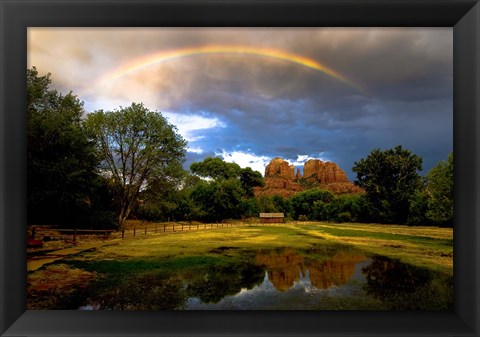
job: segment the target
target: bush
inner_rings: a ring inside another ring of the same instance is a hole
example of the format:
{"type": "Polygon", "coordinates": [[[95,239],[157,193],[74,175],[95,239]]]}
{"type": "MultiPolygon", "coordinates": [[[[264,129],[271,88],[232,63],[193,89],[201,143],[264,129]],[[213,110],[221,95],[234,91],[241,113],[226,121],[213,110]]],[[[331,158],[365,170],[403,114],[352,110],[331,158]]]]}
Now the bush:
{"type": "Polygon", "coordinates": [[[293,217],[300,220],[300,215],[307,215],[310,220],[322,220],[322,213],[323,205],[328,203],[334,200],[334,195],[330,192],[325,190],[315,189],[299,193],[293,196],[291,200],[291,205],[293,217]]]}
{"type": "Polygon", "coordinates": [[[350,212],[346,211],[348,212],[342,212],[338,214],[338,218],[340,222],[351,222],[352,217],[350,213],[350,212]]]}

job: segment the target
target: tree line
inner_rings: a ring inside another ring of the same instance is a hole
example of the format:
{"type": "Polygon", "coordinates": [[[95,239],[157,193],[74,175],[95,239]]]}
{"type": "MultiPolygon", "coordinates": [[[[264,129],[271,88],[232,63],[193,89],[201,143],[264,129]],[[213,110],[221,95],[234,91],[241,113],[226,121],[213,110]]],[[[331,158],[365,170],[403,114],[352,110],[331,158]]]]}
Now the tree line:
{"type": "Polygon", "coordinates": [[[33,224],[50,224],[75,227],[116,228],[123,229],[127,219],[133,217],[148,220],[176,220],[218,222],[227,219],[241,219],[258,216],[259,212],[284,212],[289,219],[298,220],[347,221],[452,226],[453,218],[453,153],[423,177],[418,174],[422,169],[422,158],[399,146],[385,151],[376,148],[365,158],[355,163],[352,170],[357,174],[356,182],[366,193],[354,195],[335,195],[322,189],[313,189],[298,193],[288,199],[280,196],[254,197],[254,187],[265,185],[262,176],[259,172],[217,158],[207,158],[190,166],[190,172],[182,169],[188,143],[161,113],[147,109],[142,103],[136,103],[111,111],[98,110],[85,116],[83,102],[71,92],[64,95],[50,88],[51,74],[40,76],[36,68],[27,69],[27,175],[28,223],[33,224]]]}

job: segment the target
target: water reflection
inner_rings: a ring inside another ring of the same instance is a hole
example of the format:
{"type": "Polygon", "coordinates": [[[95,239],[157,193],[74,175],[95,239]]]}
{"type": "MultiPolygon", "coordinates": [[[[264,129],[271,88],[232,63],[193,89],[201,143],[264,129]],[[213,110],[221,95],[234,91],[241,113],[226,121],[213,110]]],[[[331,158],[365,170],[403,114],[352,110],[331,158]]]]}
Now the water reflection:
{"type": "MultiPolygon", "coordinates": [[[[360,269],[369,263],[369,259],[362,253],[348,248],[336,249],[323,249],[297,250],[289,248],[272,250],[260,250],[255,253],[249,266],[240,273],[232,270],[227,276],[222,272],[218,274],[219,280],[213,282],[208,278],[200,282],[200,287],[194,283],[193,287],[189,286],[189,293],[191,297],[187,300],[184,309],[233,309],[282,310],[329,309],[342,308],[353,309],[358,308],[358,304],[348,307],[351,303],[346,303],[345,299],[351,297],[364,297],[365,293],[360,284],[366,280],[360,269]],[[246,270],[250,270],[249,274],[253,276],[250,283],[242,282],[246,270]],[[211,287],[215,284],[220,286],[219,292],[223,294],[229,293],[226,297],[216,296],[217,292],[211,287]],[[331,296],[337,298],[332,303],[331,296]],[[240,291],[234,292],[240,286],[240,291]],[[203,291],[207,288],[208,292],[203,291]]],[[[359,305],[363,309],[368,309],[371,303],[367,301],[359,305]]],[[[377,309],[380,302],[374,302],[377,309]]],[[[209,272],[210,277],[216,273],[209,272]]]]}
{"type": "Polygon", "coordinates": [[[401,310],[452,310],[453,306],[453,281],[452,277],[433,272],[429,270],[412,266],[383,256],[375,256],[370,264],[361,270],[366,276],[366,282],[365,289],[369,295],[381,300],[388,305],[390,309],[401,310]]]}
{"type": "Polygon", "coordinates": [[[194,297],[198,297],[203,303],[216,303],[226,296],[238,293],[243,289],[250,289],[263,281],[264,275],[263,269],[257,266],[250,264],[233,264],[229,266],[218,267],[216,266],[208,268],[206,272],[193,280],[188,284],[187,291],[187,295],[194,297]]]}
{"type": "MultiPolygon", "coordinates": [[[[303,250],[288,248],[237,252],[226,259],[224,255],[216,263],[202,264],[189,264],[173,272],[168,272],[162,269],[149,270],[143,274],[119,275],[119,280],[109,279],[102,284],[97,284],[95,290],[90,292],[81,309],[148,310],[180,309],[195,310],[364,310],[372,309],[377,310],[428,310],[451,309],[453,305],[453,293],[452,278],[381,256],[369,256],[351,247],[338,246],[303,250]]],[[[212,254],[224,254],[224,248],[219,250],[212,254]]]]}
{"type": "Polygon", "coordinates": [[[313,287],[320,289],[327,289],[333,286],[339,286],[347,283],[352,276],[355,270],[355,266],[358,262],[366,260],[366,256],[362,254],[349,252],[345,250],[340,250],[330,257],[326,256],[322,259],[312,258],[295,250],[287,248],[275,251],[259,251],[255,257],[255,264],[264,268],[267,270],[269,280],[270,280],[278,291],[285,291],[289,289],[297,282],[308,273],[308,277],[313,287]]]}

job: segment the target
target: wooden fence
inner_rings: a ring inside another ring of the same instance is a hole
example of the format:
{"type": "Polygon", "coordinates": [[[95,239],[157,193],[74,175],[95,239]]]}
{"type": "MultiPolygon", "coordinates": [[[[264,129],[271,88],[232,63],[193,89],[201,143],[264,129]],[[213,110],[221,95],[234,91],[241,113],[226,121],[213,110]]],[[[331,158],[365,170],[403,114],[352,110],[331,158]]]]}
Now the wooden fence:
{"type": "Polygon", "coordinates": [[[72,242],[73,244],[77,244],[79,240],[94,236],[99,236],[103,239],[118,237],[134,237],[152,234],[173,233],[178,232],[196,230],[204,230],[216,228],[223,228],[244,226],[254,222],[238,222],[208,223],[171,222],[167,223],[141,223],[128,225],[123,232],[118,230],[106,229],[101,230],[79,229],[66,229],[37,226],[29,227],[29,238],[43,240],[48,237],[53,240],[63,240],[72,242]]]}
{"type": "Polygon", "coordinates": [[[244,222],[238,222],[206,223],[201,223],[175,222],[173,223],[143,224],[133,225],[126,228],[122,234],[123,237],[145,235],[149,234],[168,233],[180,232],[184,231],[197,230],[203,230],[215,228],[220,228],[235,227],[248,224],[244,222]]]}

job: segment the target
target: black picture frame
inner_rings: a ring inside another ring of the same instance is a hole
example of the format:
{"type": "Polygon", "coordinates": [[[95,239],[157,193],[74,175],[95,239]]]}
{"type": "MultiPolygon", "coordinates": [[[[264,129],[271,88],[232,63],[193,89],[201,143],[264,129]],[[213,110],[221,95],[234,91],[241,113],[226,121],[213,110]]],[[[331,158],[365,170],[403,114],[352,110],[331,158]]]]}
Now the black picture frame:
{"type": "Polygon", "coordinates": [[[1,51],[0,114],[0,248],[0,333],[4,336],[351,336],[479,336],[479,249],[480,245],[479,210],[480,72],[480,5],[477,0],[365,0],[309,1],[280,0],[274,1],[200,0],[154,1],[144,0],[94,1],[0,0],[1,51]],[[26,311],[26,116],[25,112],[26,80],[26,41],[27,27],[44,27],[160,26],[171,27],[189,26],[258,27],[369,26],[386,27],[403,26],[426,27],[454,27],[454,140],[455,166],[454,289],[455,303],[453,312],[409,312],[257,311],[235,312],[222,311],[208,312],[138,312],[26,311]]]}

